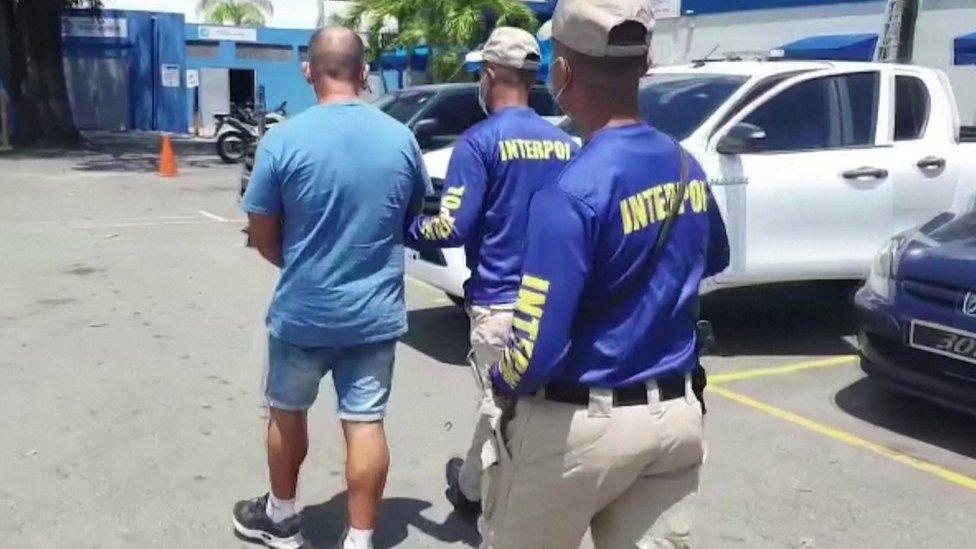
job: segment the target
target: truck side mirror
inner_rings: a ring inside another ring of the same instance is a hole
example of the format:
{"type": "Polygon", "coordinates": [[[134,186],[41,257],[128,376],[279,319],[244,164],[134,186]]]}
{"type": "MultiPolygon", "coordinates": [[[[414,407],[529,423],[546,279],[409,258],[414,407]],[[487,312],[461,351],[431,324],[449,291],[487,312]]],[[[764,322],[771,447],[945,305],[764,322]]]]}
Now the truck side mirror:
{"type": "Polygon", "coordinates": [[[742,122],[732,127],[719,141],[716,149],[721,154],[729,154],[733,155],[762,152],[765,148],[766,132],[760,127],[750,124],[742,122]]]}

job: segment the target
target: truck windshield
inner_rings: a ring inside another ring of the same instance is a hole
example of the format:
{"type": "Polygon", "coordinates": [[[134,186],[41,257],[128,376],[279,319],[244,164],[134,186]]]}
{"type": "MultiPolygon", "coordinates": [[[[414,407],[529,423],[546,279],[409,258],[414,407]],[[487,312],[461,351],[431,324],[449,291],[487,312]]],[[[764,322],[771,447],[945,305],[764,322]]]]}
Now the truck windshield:
{"type": "Polygon", "coordinates": [[[749,79],[744,76],[700,74],[662,73],[648,76],[641,80],[639,95],[639,106],[642,117],[653,127],[679,140],[683,140],[693,133],[707,118],[749,79]]]}
{"type": "Polygon", "coordinates": [[[378,108],[398,121],[405,124],[436,94],[434,92],[426,91],[403,91],[382,96],[373,104],[378,108]]]}

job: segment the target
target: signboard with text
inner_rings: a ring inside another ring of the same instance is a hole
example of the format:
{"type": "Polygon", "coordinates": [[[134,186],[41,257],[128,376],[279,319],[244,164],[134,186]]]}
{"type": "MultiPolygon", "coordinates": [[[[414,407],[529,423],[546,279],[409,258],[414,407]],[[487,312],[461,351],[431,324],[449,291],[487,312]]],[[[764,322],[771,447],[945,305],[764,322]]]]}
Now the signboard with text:
{"type": "Polygon", "coordinates": [[[165,88],[175,88],[180,87],[181,79],[181,69],[180,65],[170,64],[163,64],[161,67],[161,85],[165,88]]]}
{"type": "Polygon", "coordinates": [[[230,41],[253,42],[257,42],[257,29],[252,28],[217,26],[200,26],[198,30],[198,38],[206,40],[225,40],[230,41]]]}
{"type": "Polygon", "coordinates": [[[656,20],[660,20],[681,17],[681,0],[650,0],[652,14],[656,20]]]}
{"type": "Polygon", "coordinates": [[[78,16],[62,17],[62,36],[69,37],[110,38],[128,38],[128,21],[124,18],[115,18],[109,17],[97,18],[78,16]]]}

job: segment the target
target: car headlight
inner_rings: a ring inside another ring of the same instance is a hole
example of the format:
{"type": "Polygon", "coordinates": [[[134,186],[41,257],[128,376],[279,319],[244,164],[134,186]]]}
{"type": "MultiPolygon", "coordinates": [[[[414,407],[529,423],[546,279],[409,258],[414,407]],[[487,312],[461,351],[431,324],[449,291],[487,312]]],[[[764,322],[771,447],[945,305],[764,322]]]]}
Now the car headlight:
{"type": "Polygon", "coordinates": [[[878,253],[872,263],[866,284],[869,289],[876,294],[890,299],[892,295],[892,280],[896,274],[897,264],[902,246],[905,241],[903,237],[896,237],[887,242],[878,253]]]}

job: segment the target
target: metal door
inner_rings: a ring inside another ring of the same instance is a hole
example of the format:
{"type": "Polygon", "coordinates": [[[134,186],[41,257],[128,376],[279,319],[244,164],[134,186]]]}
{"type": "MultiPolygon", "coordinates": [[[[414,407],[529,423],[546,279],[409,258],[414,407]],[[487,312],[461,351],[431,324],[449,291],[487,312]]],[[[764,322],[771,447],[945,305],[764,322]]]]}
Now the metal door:
{"type": "Polygon", "coordinates": [[[200,72],[200,83],[199,87],[202,130],[203,135],[210,136],[214,135],[215,125],[214,114],[221,113],[228,113],[230,109],[230,91],[229,70],[220,68],[202,68],[200,72]]]}
{"type": "Polygon", "coordinates": [[[129,97],[128,58],[109,58],[65,57],[64,62],[65,74],[69,98],[72,108],[76,125],[81,129],[121,131],[131,128],[129,97]]]}

